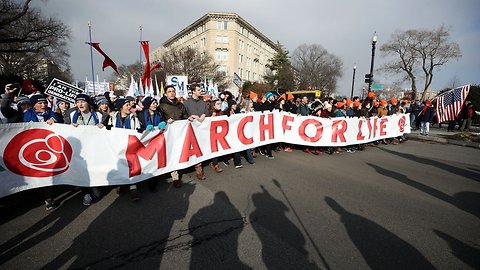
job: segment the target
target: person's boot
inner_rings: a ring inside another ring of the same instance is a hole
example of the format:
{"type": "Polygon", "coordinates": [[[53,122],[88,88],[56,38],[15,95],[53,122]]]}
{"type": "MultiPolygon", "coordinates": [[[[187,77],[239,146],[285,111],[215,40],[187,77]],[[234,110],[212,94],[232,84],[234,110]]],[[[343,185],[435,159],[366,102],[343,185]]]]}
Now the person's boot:
{"type": "Polygon", "coordinates": [[[197,165],[195,167],[196,172],[196,176],[198,180],[205,180],[206,178],[203,172],[203,170],[201,164],[197,165]]]}

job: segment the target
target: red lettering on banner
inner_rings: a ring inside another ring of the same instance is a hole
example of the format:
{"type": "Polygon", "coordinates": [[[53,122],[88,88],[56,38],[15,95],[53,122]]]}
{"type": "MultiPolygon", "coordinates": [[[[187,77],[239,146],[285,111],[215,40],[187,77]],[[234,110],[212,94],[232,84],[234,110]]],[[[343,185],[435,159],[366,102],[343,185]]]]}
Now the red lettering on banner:
{"type": "Polygon", "coordinates": [[[141,174],[141,167],[139,159],[139,156],[146,160],[151,160],[156,153],[157,155],[157,168],[162,168],[166,166],[166,143],[163,131],[157,135],[144,146],[140,140],[134,135],[129,135],[128,139],[128,143],[126,151],[126,158],[128,163],[129,169],[129,178],[141,174]]]}
{"type": "Polygon", "coordinates": [[[269,139],[273,139],[274,137],[274,122],[273,115],[274,114],[270,113],[265,115],[269,116],[268,117],[268,121],[265,125],[265,122],[264,124],[265,114],[260,115],[260,120],[259,124],[260,132],[260,141],[265,141],[265,131],[268,131],[269,135],[269,139]]]}
{"type": "Polygon", "coordinates": [[[292,117],[294,116],[284,115],[282,120],[282,124],[283,132],[285,133],[286,130],[291,130],[292,126],[287,123],[290,122],[294,121],[294,117],[292,117]]]}
{"type": "Polygon", "coordinates": [[[186,162],[188,162],[189,158],[194,155],[197,157],[201,157],[203,154],[198,143],[195,133],[191,124],[189,122],[187,125],[187,131],[185,136],[181,154],[179,162],[181,163],[186,162]]]}
{"type": "Polygon", "coordinates": [[[231,148],[227,141],[225,137],[228,133],[229,129],[229,122],[226,120],[222,120],[218,121],[213,121],[211,122],[210,131],[210,144],[212,153],[220,151],[218,149],[218,144],[219,142],[224,150],[229,149],[231,148]],[[221,132],[217,133],[218,126],[219,127],[221,127],[221,132]]]}
{"type": "Polygon", "coordinates": [[[347,142],[343,133],[347,130],[347,122],[344,120],[335,120],[337,121],[333,121],[332,128],[332,142],[337,142],[337,137],[341,139],[339,140],[342,142],[347,142]],[[339,125],[341,125],[341,129],[339,131],[339,125]]]}
{"type": "Polygon", "coordinates": [[[362,128],[363,121],[362,119],[358,119],[358,129],[357,140],[364,140],[365,138],[365,136],[363,136],[361,128],[362,128]]]}
{"type": "Polygon", "coordinates": [[[369,137],[369,140],[372,136],[372,129],[373,129],[370,119],[367,120],[367,125],[369,133],[368,139],[369,137]]]}
{"type": "Polygon", "coordinates": [[[253,143],[253,138],[248,138],[245,136],[244,129],[246,124],[250,122],[253,122],[253,116],[247,116],[240,120],[237,131],[237,135],[241,143],[245,145],[248,145],[253,143]]]}
{"type": "Polygon", "coordinates": [[[386,126],[386,122],[388,122],[388,119],[386,118],[381,118],[380,121],[380,126],[379,130],[380,136],[385,136],[386,134],[386,130],[385,132],[386,126]]]}
{"type": "Polygon", "coordinates": [[[373,123],[373,136],[375,139],[376,135],[377,127],[377,122],[378,118],[374,118],[373,123]]]}
{"type": "Polygon", "coordinates": [[[322,137],[323,131],[323,127],[322,123],[314,119],[306,119],[300,124],[299,131],[299,135],[304,141],[309,142],[316,142],[322,137]],[[313,124],[316,128],[316,132],[314,137],[309,137],[305,132],[306,127],[310,124],[313,124]]]}

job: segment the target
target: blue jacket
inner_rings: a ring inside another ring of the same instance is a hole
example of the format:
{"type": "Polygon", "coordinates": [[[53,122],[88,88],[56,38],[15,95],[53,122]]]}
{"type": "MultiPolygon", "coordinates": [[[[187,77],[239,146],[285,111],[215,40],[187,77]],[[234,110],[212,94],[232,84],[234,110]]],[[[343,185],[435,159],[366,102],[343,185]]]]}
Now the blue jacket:
{"type": "Polygon", "coordinates": [[[54,112],[52,110],[48,109],[42,114],[37,114],[37,112],[32,108],[28,109],[23,115],[23,122],[40,122],[38,118],[38,116],[43,117],[43,122],[45,122],[51,118],[52,118],[56,121],[54,122],[58,122],[58,119],[54,112]]]}

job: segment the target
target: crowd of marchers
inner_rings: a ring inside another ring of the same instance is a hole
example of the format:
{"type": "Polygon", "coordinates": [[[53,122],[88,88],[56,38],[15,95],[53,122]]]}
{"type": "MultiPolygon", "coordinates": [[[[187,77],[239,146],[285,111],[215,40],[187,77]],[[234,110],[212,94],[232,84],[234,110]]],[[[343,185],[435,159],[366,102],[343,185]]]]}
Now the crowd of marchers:
{"type": "MultiPolygon", "coordinates": [[[[18,95],[21,91],[19,84],[8,84],[5,88],[5,92],[1,97],[1,123],[35,122],[45,122],[50,125],[55,124],[78,125],[88,125],[106,129],[119,128],[136,130],[140,132],[157,129],[161,130],[174,121],[185,120],[203,122],[206,117],[263,111],[279,110],[303,116],[314,116],[326,118],[345,117],[382,117],[395,114],[410,113],[411,127],[415,128],[418,122],[422,134],[428,135],[429,125],[434,119],[434,110],[430,101],[421,103],[405,101],[398,101],[395,97],[388,100],[378,100],[371,91],[363,101],[358,98],[338,100],[333,98],[309,100],[306,96],[286,99],[273,92],[268,92],[260,97],[252,97],[248,94],[235,96],[230,91],[224,91],[217,97],[202,95],[201,87],[195,83],[191,87],[191,97],[185,99],[177,97],[175,88],[171,85],[164,86],[164,95],[159,99],[150,96],[144,97],[118,97],[109,92],[98,95],[77,94],[74,104],[38,92],[28,96],[18,95]]],[[[221,173],[224,167],[232,164],[235,169],[243,168],[242,159],[254,166],[256,156],[263,156],[269,159],[274,159],[273,153],[279,151],[292,152],[294,148],[314,155],[361,151],[367,147],[382,144],[397,144],[406,141],[405,137],[401,136],[370,143],[340,147],[307,147],[282,143],[271,144],[212,159],[194,166],[196,178],[201,181],[205,180],[204,167],[209,167],[217,173],[221,173]]],[[[81,187],[84,205],[88,206],[100,199],[106,193],[97,187],[81,187]]],[[[115,187],[118,195],[129,191],[132,201],[138,201],[140,197],[137,185],[115,187]]],[[[55,185],[44,189],[46,210],[55,208],[55,185]]],[[[182,188],[181,170],[170,172],[172,186],[182,188]]],[[[162,177],[157,176],[147,180],[149,189],[153,192],[162,177]]]]}

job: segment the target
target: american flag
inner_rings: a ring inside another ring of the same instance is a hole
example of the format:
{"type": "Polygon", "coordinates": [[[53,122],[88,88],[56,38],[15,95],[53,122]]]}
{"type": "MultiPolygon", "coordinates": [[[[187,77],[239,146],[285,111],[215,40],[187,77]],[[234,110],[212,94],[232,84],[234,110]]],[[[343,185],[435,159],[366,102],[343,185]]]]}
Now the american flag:
{"type": "Polygon", "coordinates": [[[470,85],[464,85],[466,86],[459,87],[448,91],[441,96],[437,98],[437,102],[436,109],[437,119],[439,123],[447,121],[455,120],[460,113],[464,102],[468,94],[470,89],[470,85]]]}

